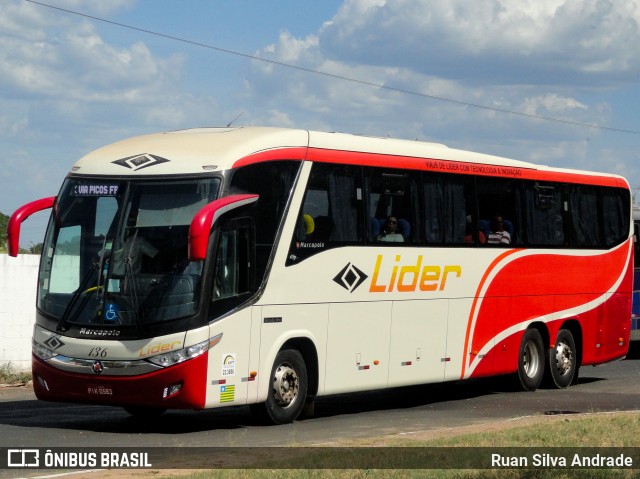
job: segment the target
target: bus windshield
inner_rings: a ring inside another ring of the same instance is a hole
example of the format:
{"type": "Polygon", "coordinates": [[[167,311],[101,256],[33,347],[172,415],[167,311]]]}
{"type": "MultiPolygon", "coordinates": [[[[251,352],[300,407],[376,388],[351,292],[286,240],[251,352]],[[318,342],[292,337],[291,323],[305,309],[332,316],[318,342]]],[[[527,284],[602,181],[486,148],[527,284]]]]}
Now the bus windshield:
{"type": "Polygon", "coordinates": [[[198,306],[199,287],[202,275],[202,262],[189,262],[188,257],[188,234],[190,222],[199,209],[216,198],[220,182],[219,178],[142,181],[80,179],[76,177],[65,181],[53,211],[44,245],[37,305],[40,311],[58,322],[58,330],[95,325],[102,327],[134,326],[139,330],[147,324],[170,321],[194,315],[198,306]]]}

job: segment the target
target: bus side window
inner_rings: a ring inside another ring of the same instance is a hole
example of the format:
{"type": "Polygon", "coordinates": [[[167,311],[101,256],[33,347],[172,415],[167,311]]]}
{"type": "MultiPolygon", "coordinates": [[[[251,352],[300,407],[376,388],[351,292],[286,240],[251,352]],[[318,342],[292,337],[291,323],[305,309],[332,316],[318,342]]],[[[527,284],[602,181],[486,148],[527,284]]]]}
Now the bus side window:
{"type": "Polygon", "coordinates": [[[599,203],[598,199],[599,187],[580,185],[571,185],[569,188],[569,202],[571,218],[571,241],[572,245],[578,247],[597,248],[602,244],[600,219],[602,215],[599,212],[599,203]]]}
{"type": "Polygon", "coordinates": [[[216,253],[214,267],[212,294],[213,307],[216,317],[236,307],[249,297],[255,290],[255,241],[253,224],[250,218],[242,218],[231,221],[221,229],[215,249],[216,253]]]}
{"type": "Polygon", "coordinates": [[[468,245],[480,240],[480,232],[475,220],[475,207],[473,203],[473,184],[471,180],[463,176],[445,174],[423,173],[423,193],[425,217],[424,226],[425,239],[429,245],[468,245]]]}
{"type": "Polygon", "coordinates": [[[525,187],[525,192],[527,223],[527,237],[529,245],[545,247],[554,246],[561,246],[567,244],[566,223],[567,225],[565,207],[566,203],[563,199],[563,186],[559,184],[536,182],[526,182],[525,187]]]}
{"type": "Polygon", "coordinates": [[[265,277],[269,261],[276,241],[276,237],[282,221],[285,215],[286,207],[300,165],[299,161],[272,161],[247,165],[234,170],[229,187],[228,194],[257,194],[259,198],[256,204],[246,213],[252,220],[255,225],[256,249],[256,263],[255,267],[257,282],[262,282],[265,277]]]}
{"type": "Polygon", "coordinates": [[[417,242],[420,236],[420,228],[418,228],[419,208],[419,187],[416,174],[408,171],[370,167],[364,169],[365,187],[367,198],[366,231],[369,244],[384,244],[392,241],[394,246],[404,245],[417,242]],[[396,223],[391,227],[387,226],[390,220],[396,223]]]}
{"type": "Polygon", "coordinates": [[[310,175],[301,209],[298,213],[298,225],[293,236],[286,265],[294,264],[329,248],[346,244],[360,244],[363,240],[363,212],[362,175],[360,167],[319,163],[315,163],[310,175]]]}
{"type": "Polygon", "coordinates": [[[326,187],[329,203],[327,226],[327,237],[329,241],[341,243],[359,243],[362,239],[362,198],[361,171],[359,167],[336,165],[323,165],[327,171],[324,176],[320,170],[318,173],[326,178],[326,187]]]}
{"type": "MultiPolygon", "coordinates": [[[[486,238],[484,245],[492,246],[520,245],[524,244],[525,237],[524,232],[524,208],[525,204],[522,181],[506,178],[477,176],[476,181],[479,225],[483,226],[481,230],[486,238]]],[[[544,211],[539,208],[535,214],[530,208],[527,212],[527,226],[531,226],[533,215],[544,211]]],[[[527,190],[527,204],[531,205],[532,192],[527,190]]],[[[542,216],[546,220],[552,220],[550,213],[545,211],[542,216]]],[[[540,219],[536,218],[535,223],[541,223],[540,219]]],[[[540,235],[545,237],[549,235],[545,233],[540,235]]],[[[548,228],[546,224],[541,226],[548,228]]],[[[527,231],[531,234],[531,228],[527,231]]],[[[562,203],[558,200],[558,205],[562,203]]]]}
{"type": "Polygon", "coordinates": [[[607,247],[611,247],[622,242],[627,238],[629,226],[628,219],[630,214],[629,209],[629,196],[627,191],[622,189],[603,188],[603,215],[604,245],[607,247]]]}

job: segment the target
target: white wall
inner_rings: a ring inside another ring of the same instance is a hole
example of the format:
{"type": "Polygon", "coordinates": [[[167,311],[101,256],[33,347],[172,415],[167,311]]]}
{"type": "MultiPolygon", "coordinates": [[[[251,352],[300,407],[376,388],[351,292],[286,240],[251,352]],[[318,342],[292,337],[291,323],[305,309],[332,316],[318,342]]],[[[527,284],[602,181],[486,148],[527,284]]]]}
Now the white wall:
{"type": "Polygon", "coordinates": [[[31,368],[31,338],[35,319],[36,285],[40,255],[19,255],[16,259],[5,254],[0,254],[0,366],[11,362],[16,369],[27,370],[31,368]]]}

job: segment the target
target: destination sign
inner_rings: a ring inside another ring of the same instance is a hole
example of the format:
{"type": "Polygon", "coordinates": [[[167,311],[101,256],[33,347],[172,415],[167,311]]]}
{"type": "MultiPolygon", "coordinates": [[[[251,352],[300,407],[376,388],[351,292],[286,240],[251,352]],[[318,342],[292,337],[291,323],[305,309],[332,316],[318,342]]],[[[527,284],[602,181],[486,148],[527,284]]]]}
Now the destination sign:
{"type": "Polygon", "coordinates": [[[119,189],[120,184],[108,183],[79,183],[74,186],[73,193],[74,196],[117,196],[119,189]]]}

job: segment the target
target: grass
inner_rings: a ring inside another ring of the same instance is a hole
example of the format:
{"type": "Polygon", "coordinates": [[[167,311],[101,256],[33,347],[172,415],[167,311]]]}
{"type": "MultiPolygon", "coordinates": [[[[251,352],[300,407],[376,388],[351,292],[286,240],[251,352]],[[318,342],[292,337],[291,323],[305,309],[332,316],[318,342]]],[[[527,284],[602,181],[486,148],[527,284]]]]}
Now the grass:
{"type": "MultiPolygon", "coordinates": [[[[299,477],[313,479],[373,478],[377,479],[432,478],[457,479],[560,479],[579,478],[594,479],[605,478],[628,479],[640,477],[639,452],[634,453],[634,469],[553,469],[545,466],[529,469],[419,469],[423,463],[405,460],[400,469],[375,468],[376,464],[383,464],[388,459],[392,460],[403,454],[425,451],[430,454],[449,453],[470,455],[479,454],[486,456],[502,448],[526,448],[512,450],[528,456],[530,463],[534,451],[567,457],[569,465],[574,454],[591,456],[599,452],[606,456],[606,448],[635,448],[640,445],[640,413],[612,413],[582,416],[544,417],[530,425],[487,425],[487,430],[483,432],[435,438],[405,437],[392,436],[361,441],[352,441],[336,444],[342,448],[360,448],[366,454],[370,455],[370,468],[327,469],[327,465],[341,464],[351,449],[316,448],[308,450],[293,447],[289,454],[280,450],[275,458],[262,460],[255,464],[261,469],[222,469],[188,473],[187,479],[291,479],[299,477]],[[293,464],[306,462],[307,469],[285,469],[293,464]],[[595,451],[583,450],[579,448],[603,448],[595,451]],[[446,448],[473,448],[460,451],[446,448]],[[567,448],[564,452],[556,448],[567,448]]],[[[176,478],[175,474],[167,477],[176,478]]]]}
{"type": "Polygon", "coordinates": [[[14,365],[11,362],[0,365],[0,384],[18,385],[25,384],[30,381],[32,377],[30,371],[24,371],[16,369],[14,365]]]}

